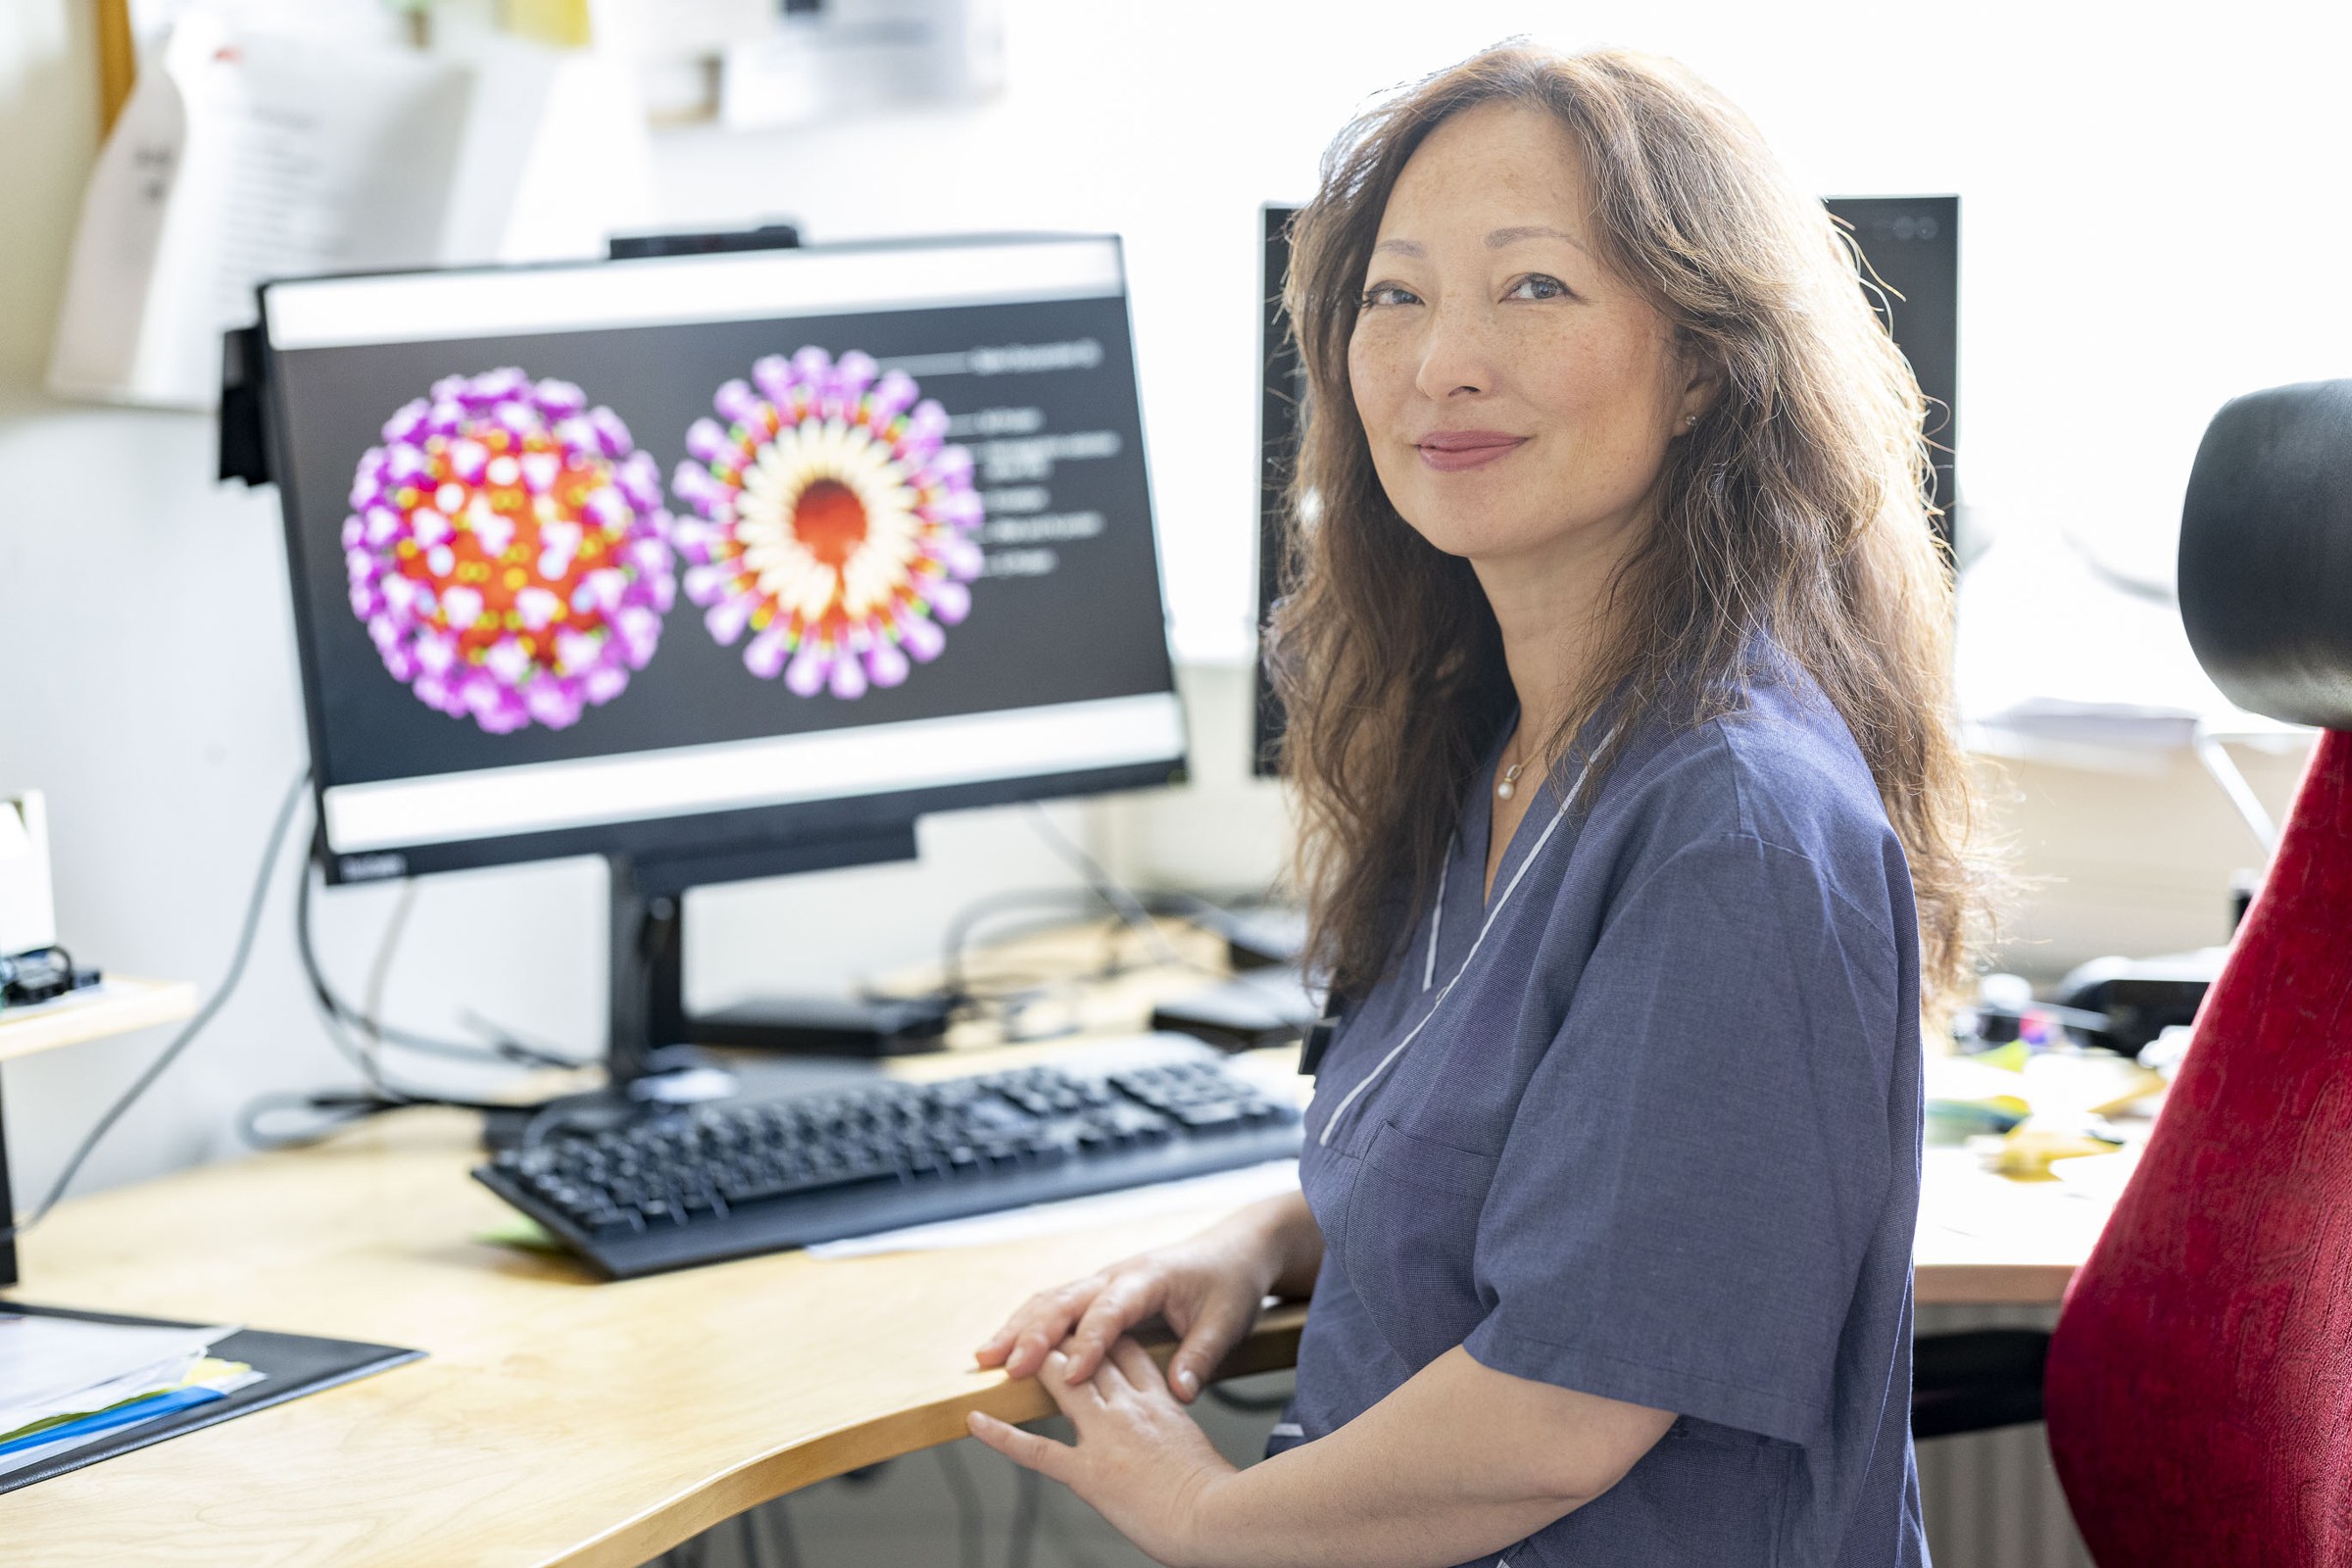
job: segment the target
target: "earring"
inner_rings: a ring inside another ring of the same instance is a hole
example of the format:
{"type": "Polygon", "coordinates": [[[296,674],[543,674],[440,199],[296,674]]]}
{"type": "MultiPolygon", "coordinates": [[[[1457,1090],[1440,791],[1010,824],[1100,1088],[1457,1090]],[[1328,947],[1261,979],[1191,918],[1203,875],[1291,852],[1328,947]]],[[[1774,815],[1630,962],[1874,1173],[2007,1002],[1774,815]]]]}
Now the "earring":
{"type": "Polygon", "coordinates": [[[1686,427],[1693,427],[1698,421],[1698,416],[1694,414],[1686,417],[1686,427]]]}

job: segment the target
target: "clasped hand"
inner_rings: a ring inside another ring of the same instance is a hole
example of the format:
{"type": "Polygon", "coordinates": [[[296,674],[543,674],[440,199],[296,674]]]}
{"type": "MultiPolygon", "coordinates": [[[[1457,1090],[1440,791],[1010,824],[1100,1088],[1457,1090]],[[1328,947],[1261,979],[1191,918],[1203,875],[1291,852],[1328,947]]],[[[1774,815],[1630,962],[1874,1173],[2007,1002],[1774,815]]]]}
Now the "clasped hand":
{"type": "Polygon", "coordinates": [[[1151,1355],[1131,1338],[1121,1337],[1090,1377],[1072,1376],[1073,1357],[1059,1349],[1048,1352],[1036,1376],[1076,1429],[1077,1444],[1065,1445],[974,1411],[967,1419],[973,1435],[1016,1462],[1067,1486],[1137,1545],[1159,1562],[1178,1566],[1197,1561],[1202,1495],[1219,1481],[1236,1473],[1173,1396],[1151,1355]]]}
{"type": "Polygon", "coordinates": [[[1171,1565],[1199,1561],[1202,1499],[1218,1482],[1235,1473],[1186,1410],[1218,1363],[1248,1331],[1278,1269],[1263,1245],[1231,1231],[1211,1233],[1140,1256],[1029,1299],[975,1354],[981,1366],[1002,1366],[1010,1377],[1035,1376],[1077,1430],[1075,1446],[1031,1434],[975,1411],[968,1419],[972,1434],[1016,1462],[1066,1485],[1146,1552],[1171,1565]],[[1166,1376],[1128,1332],[1153,1317],[1164,1318],[1181,1338],[1166,1376]]]}

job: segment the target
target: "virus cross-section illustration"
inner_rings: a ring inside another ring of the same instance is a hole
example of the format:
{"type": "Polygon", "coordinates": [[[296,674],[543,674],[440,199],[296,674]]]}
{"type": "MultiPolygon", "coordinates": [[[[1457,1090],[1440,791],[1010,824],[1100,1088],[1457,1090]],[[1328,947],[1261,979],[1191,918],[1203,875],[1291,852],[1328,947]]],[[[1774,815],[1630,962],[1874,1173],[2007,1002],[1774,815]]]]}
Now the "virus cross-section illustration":
{"type": "Polygon", "coordinates": [[[764,357],[753,367],[753,384],[733,379],[718,389],[713,406],[726,424],[699,418],[687,434],[692,460],[677,466],[672,488],[700,516],[678,518],[674,536],[688,563],[684,585],[716,641],[730,647],[750,633],[743,657],[747,667],[802,696],[861,697],[870,686],[895,686],[906,679],[911,662],[934,660],[945,645],[944,627],[964,619],[982,560],[974,535],[983,514],[966,450],[944,443],[947,416],[902,371],[881,372],[873,358],[853,350],[837,360],[811,346],[791,357],[764,357]]]}
{"type": "Polygon", "coordinates": [[[449,376],[395,414],[359,465],[343,534],[353,611],[364,620],[388,670],[430,707],[501,735],[537,723],[559,729],[577,723],[588,706],[612,701],[652,657],[676,588],[659,469],[609,408],[589,408],[579,387],[504,368],[473,376],[449,376]]]}

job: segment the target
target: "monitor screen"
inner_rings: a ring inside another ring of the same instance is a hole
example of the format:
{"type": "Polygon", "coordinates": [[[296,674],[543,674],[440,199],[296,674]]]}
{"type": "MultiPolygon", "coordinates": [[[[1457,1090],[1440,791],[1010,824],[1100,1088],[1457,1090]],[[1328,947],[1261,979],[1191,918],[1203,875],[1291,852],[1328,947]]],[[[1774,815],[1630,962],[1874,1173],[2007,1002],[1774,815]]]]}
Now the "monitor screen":
{"type": "Polygon", "coordinates": [[[1938,531],[1951,543],[1950,510],[1955,498],[1954,449],[1957,445],[1959,202],[1958,196],[1830,197],[1826,204],[1834,216],[1851,225],[1851,236],[1885,290],[1865,289],[1874,309],[1910,364],[1928,405],[1925,432],[1931,446],[1938,531]]]}
{"type": "MultiPolygon", "coordinates": [[[[1280,588],[1285,536],[1283,514],[1304,414],[1307,376],[1290,330],[1283,296],[1290,256],[1289,224],[1298,208],[1269,204],[1261,209],[1259,470],[1256,624],[1261,640],[1280,588]]],[[[1262,777],[1277,773],[1282,725],[1280,701],[1273,690],[1270,667],[1262,653],[1257,662],[1252,745],[1253,770],[1262,777]]]]}
{"type": "Polygon", "coordinates": [[[1145,467],[1121,254],[1115,238],[997,239],[299,280],[264,289],[269,436],[282,496],[323,851],[330,877],[351,880],[570,854],[685,855],[893,826],[926,810],[1169,781],[1185,756],[1145,467]]]}

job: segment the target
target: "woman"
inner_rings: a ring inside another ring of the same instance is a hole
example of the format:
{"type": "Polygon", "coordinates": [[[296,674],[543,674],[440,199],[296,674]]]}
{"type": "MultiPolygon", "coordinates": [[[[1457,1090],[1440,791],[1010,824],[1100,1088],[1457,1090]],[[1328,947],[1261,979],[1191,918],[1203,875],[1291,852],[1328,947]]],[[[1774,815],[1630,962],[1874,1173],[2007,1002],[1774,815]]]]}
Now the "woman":
{"type": "Polygon", "coordinates": [[[1071,1447],[974,1415],[982,1440],[1075,1490],[1148,1551],[1172,1565],[1883,1565],[1926,1562],[1908,1431],[1911,1246],[1918,1199],[1921,1007],[1963,970],[1971,793],[1944,715],[1949,587],[1926,510],[1922,404],[1821,205],[1790,185],[1740,115],[1666,62],[1503,47],[1442,74],[1357,122],[1296,226],[1288,302],[1310,376],[1292,594],[1277,617],[1315,959],[1348,1003],[1308,1109],[1302,1191],[1024,1304],[978,1358],[1042,1380],[1078,1431],[1071,1447]],[[1312,1290],[1295,1399],[1259,1466],[1224,1464],[1182,1409],[1268,1295],[1312,1290]],[[1182,1334],[1169,1384],[1125,1332],[1156,1315],[1182,1334]]]}

